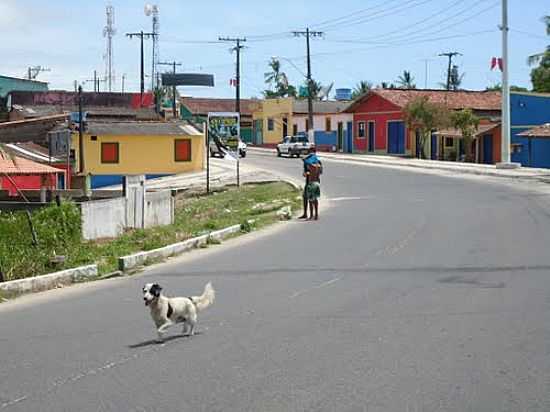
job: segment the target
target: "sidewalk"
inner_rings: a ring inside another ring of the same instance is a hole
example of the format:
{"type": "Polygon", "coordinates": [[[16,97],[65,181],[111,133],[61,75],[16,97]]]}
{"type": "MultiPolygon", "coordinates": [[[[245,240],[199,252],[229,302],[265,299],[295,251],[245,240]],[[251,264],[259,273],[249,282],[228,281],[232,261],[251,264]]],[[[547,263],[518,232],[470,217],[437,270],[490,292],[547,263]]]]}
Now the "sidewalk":
{"type": "MultiPolygon", "coordinates": [[[[323,159],[360,162],[368,164],[389,167],[395,167],[416,168],[432,170],[440,170],[448,172],[481,175],[513,179],[537,180],[546,183],[550,183],[550,169],[525,168],[511,169],[498,169],[493,165],[444,161],[428,160],[379,155],[332,153],[317,152],[318,156],[323,159]]],[[[249,147],[251,153],[275,155],[275,150],[263,148],[249,147]]]]}
{"type": "MultiPolygon", "coordinates": [[[[201,172],[181,174],[148,180],[146,184],[147,189],[163,189],[183,191],[205,191],[206,187],[206,170],[201,172]]],[[[210,163],[210,188],[215,189],[237,183],[236,167],[236,163],[227,160],[211,158],[210,163]]],[[[302,182],[261,169],[240,162],[240,184],[260,183],[272,181],[286,181],[297,186],[302,182]]]]}

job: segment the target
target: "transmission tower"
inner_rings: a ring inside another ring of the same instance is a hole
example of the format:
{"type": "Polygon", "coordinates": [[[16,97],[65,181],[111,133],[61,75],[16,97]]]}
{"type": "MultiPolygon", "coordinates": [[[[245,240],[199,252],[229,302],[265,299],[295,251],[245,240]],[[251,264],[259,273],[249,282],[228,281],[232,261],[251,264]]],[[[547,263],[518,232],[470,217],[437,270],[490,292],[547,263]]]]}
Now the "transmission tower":
{"type": "Polygon", "coordinates": [[[154,91],[157,85],[157,67],[159,60],[159,42],[158,40],[160,27],[159,14],[159,9],[157,5],[145,4],[145,16],[152,16],[152,31],[153,35],[152,38],[153,42],[152,53],[152,61],[151,84],[151,90],[154,91]]]}
{"type": "Polygon", "coordinates": [[[105,73],[105,78],[107,82],[108,91],[112,93],[112,87],[115,82],[115,75],[113,65],[113,37],[116,33],[116,30],[114,26],[115,21],[114,8],[112,5],[108,4],[106,7],[106,12],[107,22],[104,28],[103,32],[103,36],[107,38],[106,49],[106,53],[104,57],[106,62],[105,73]]]}

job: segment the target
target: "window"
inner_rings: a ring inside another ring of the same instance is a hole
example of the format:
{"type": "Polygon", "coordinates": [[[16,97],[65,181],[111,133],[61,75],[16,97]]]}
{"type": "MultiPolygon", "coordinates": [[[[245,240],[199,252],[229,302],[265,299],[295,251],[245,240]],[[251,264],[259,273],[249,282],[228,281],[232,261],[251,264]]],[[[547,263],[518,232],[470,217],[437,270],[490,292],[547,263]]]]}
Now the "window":
{"type": "Polygon", "coordinates": [[[105,142],[101,144],[101,163],[110,164],[114,164],[119,163],[119,142],[105,142]]]}
{"type": "Polygon", "coordinates": [[[332,118],[328,117],[326,118],[325,119],[325,130],[326,132],[330,132],[332,130],[331,125],[331,119],[332,118]]]}
{"type": "Polygon", "coordinates": [[[358,137],[361,138],[365,138],[366,136],[366,126],[365,122],[359,122],[358,125],[358,137]]]}
{"type": "Polygon", "coordinates": [[[191,151],[191,139],[176,139],[175,142],[175,158],[174,158],[176,162],[186,162],[192,160],[191,151]]]}
{"type": "Polygon", "coordinates": [[[267,121],[267,127],[268,131],[273,131],[274,129],[274,120],[272,118],[268,118],[267,121]]]}
{"type": "Polygon", "coordinates": [[[306,132],[309,131],[310,127],[309,123],[309,119],[306,119],[305,122],[305,128],[306,132]]]}
{"type": "Polygon", "coordinates": [[[91,135],[91,141],[97,141],[97,136],[93,135],[92,137],[91,135]]]}
{"type": "Polygon", "coordinates": [[[445,147],[453,147],[454,145],[454,139],[452,138],[447,137],[446,139],[445,137],[445,147]]]}
{"type": "Polygon", "coordinates": [[[293,124],[293,135],[297,135],[298,133],[298,126],[297,124],[293,124]]]}

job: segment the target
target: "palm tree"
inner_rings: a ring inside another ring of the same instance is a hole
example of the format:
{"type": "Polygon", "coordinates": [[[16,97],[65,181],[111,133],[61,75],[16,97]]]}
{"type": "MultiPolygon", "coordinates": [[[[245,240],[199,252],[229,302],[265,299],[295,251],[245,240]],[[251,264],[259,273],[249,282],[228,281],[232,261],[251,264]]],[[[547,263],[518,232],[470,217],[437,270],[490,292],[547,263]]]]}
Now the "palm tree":
{"type": "Polygon", "coordinates": [[[352,95],[352,99],[354,99],[367,93],[372,89],[372,83],[368,81],[364,80],[363,80],[358,83],[357,84],[353,90],[352,95]]]}
{"type": "Polygon", "coordinates": [[[280,68],[281,70],[281,65],[279,60],[273,57],[272,57],[268,65],[271,69],[271,71],[269,72],[264,73],[264,75],[265,83],[271,85],[272,87],[277,85],[280,81],[281,79],[281,75],[280,68]]]}
{"type": "Polygon", "coordinates": [[[410,89],[414,89],[416,88],[416,84],[414,84],[414,77],[412,76],[410,71],[404,70],[402,75],[399,76],[397,80],[397,85],[402,88],[410,89]]]}
{"type": "MultiPolygon", "coordinates": [[[[539,63],[542,59],[545,54],[546,53],[550,53],[550,46],[547,46],[546,50],[540,53],[539,53],[529,56],[527,61],[530,66],[532,66],[539,63]]],[[[546,15],[541,19],[542,21],[546,26],[546,32],[550,37],[550,15],[546,15]]]]}

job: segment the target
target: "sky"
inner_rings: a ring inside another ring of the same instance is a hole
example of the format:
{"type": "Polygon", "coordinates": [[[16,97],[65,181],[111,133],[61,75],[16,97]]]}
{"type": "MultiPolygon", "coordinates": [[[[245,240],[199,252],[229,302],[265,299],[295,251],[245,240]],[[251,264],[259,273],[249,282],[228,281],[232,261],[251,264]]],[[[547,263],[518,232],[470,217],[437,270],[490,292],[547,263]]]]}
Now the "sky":
{"type": "MultiPolygon", "coordinates": [[[[439,88],[446,75],[447,59],[437,54],[453,51],[462,53],[454,61],[464,73],[463,88],[475,90],[499,83],[501,73],[490,69],[490,59],[501,55],[501,0],[270,0],[152,0],[160,9],[160,61],[176,61],[182,64],[178,71],[210,73],[215,75],[215,87],[182,87],[180,93],[187,96],[234,97],[235,89],[229,84],[235,70],[235,55],[231,51],[232,44],[218,42],[218,36],[243,37],[247,39],[242,54],[241,97],[260,97],[265,88],[264,75],[271,57],[278,56],[292,85],[303,83],[306,66],[305,38],[292,36],[291,31],[310,29],[323,32],[323,37],[311,38],[312,76],[325,85],[333,83],[335,88],[353,88],[361,79],[374,83],[394,82],[404,70],[410,70],[418,87],[439,88]]],[[[85,90],[93,90],[93,70],[105,77],[105,41],[103,30],[106,23],[105,8],[107,1],[99,0],[78,1],[74,0],[0,0],[0,74],[18,77],[24,76],[28,67],[40,65],[51,70],[39,74],[38,79],[49,82],[50,89],[74,89],[74,80],[82,83],[85,90]]],[[[543,50],[550,41],[540,17],[550,14],[549,0],[509,0],[510,50],[510,83],[531,88],[527,56],[543,50]]],[[[111,0],[115,11],[114,64],[116,80],[113,90],[120,91],[124,73],[126,91],[139,91],[139,40],[126,38],[125,33],[143,30],[151,32],[152,22],[144,13],[145,0],[111,0]]],[[[145,41],[146,75],[151,73],[151,41],[145,41]]]]}

